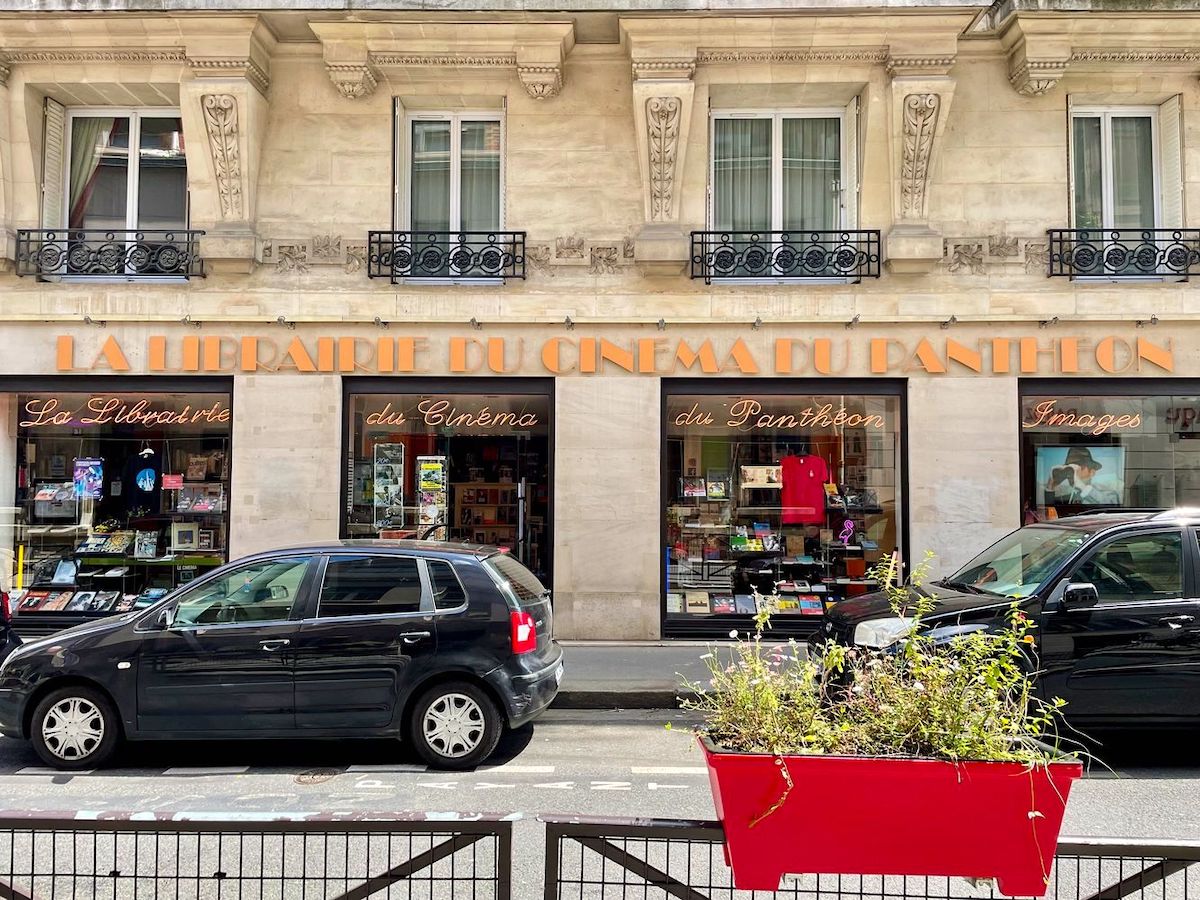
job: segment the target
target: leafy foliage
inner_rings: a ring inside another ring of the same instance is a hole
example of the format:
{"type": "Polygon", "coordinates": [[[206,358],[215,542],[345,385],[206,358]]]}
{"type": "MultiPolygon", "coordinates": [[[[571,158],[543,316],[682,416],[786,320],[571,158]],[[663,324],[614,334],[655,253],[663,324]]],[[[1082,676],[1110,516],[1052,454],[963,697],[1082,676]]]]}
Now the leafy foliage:
{"type": "Polygon", "coordinates": [[[935,600],[919,589],[932,559],[928,555],[906,585],[898,582],[894,557],[881,562],[871,573],[883,587],[895,616],[910,619],[910,629],[891,646],[879,649],[825,643],[816,659],[809,658],[794,641],[772,646],[762,639],[779,596],[761,597],[755,631],[728,648],[708,653],[709,685],[688,684],[697,697],[685,704],[704,715],[702,730],[719,748],[734,752],[914,757],[956,761],[1016,761],[1038,766],[1058,758],[1058,727],[1063,700],[1043,701],[1031,692],[1036,668],[1034,622],[1013,602],[1000,629],[960,630],[950,634],[923,627],[922,619],[932,611],[935,600]]]}

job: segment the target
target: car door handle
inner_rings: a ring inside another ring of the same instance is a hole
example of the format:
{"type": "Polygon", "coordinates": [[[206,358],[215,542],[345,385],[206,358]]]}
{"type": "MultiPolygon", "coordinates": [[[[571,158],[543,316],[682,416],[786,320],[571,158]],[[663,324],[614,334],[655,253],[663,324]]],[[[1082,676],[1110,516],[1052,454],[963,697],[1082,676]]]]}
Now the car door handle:
{"type": "Polygon", "coordinates": [[[1181,624],[1193,622],[1196,618],[1191,615],[1182,614],[1160,618],[1159,622],[1164,624],[1177,623],[1181,624]]]}
{"type": "Polygon", "coordinates": [[[427,631],[402,632],[400,636],[404,644],[414,644],[420,641],[431,637],[431,632],[427,631]]]}
{"type": "Polygon", "coordinates": [[[260,646],[264,651],[271,652],[280,649],[291,644],[289,639],[269,639],[260,641],[260,646]]]}

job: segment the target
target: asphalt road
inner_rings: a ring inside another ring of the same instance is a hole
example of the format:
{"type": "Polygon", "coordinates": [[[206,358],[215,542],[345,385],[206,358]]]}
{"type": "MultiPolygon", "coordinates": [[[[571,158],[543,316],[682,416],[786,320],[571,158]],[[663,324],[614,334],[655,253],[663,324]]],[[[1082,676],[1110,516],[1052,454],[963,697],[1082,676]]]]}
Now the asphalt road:
{"type": "MultiPolygon", "coordinates": [[[[521,895],[533,896],[540,874],[542,832],[537,815],[710,818],[714,815],[703,762],[686,729],[686,713],[653,711],[551,711],[542,720],[507,737],[494,764],[469,773],[431,773],[392,742],[274,742],[142,744],[127,746],[113,769],[71,775],[45,770],[25,743],[0,738],[0,808],[19,810],[242,813],[362,811],[479,812],[515,814],[514,859],[521,895]]],[[[1200,737],[1192,733],[1112,738],[1098,751],[1112,766],[1113,772],[1098,767],[1073,791],[1063,835],[1200,840],[1200,805],[1194,801],[1200,781],[1200,737]]]]}

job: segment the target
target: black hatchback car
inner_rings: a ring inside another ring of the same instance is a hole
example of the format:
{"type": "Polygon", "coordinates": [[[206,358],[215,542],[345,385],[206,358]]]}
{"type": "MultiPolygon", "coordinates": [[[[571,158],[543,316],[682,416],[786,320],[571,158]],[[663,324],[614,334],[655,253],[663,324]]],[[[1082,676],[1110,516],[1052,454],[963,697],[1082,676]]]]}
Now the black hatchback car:
{"type": "Polygon", "coordinates": [[[517,559],[489,548],[414,541],[349,541],[275,551],[240,559],[182,587],[150,608],[81,626],[21,645],[0,662],[0,735],[29,739],[45,763],[63,769],[92,768],[109,760],[120,740],[396,737],[407,739],[430,766],[451,769],[471,768],[491,755],[505,727],[516,727],[537,717],[555,697],[563,672],[563,655],[553,638],[550,593],[517,559]]]}
{"type": "MultiPolygon", "coordinates": [[[[1065,716],[1075,726],[1113,727],[1133,724],[1196,726],[1200,718],[1200,509],[1181,509],[1160,513],[1106,513],[1067,518],[1020,528],[987,549],[952,576],[919,588],[936,598],[936,608],[921,624],[934,639],[1001,626],[1015,598],[1038,625],[1034,633],[1039,657],[1041,695],[1066,699],[1065,716]]],[[[827,613],[813,647],[830,639],[848,645],[885,647],[898,641],[911,630],[911,621],[895,616],[884,597],[869,595],[838,603],[827,613]]]]}

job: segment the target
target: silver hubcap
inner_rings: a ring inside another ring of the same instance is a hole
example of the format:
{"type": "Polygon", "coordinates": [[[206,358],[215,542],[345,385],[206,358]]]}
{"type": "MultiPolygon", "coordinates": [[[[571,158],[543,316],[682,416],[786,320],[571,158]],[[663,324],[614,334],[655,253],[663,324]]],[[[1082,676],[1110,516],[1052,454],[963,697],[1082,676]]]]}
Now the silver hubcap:
{"type": "Polygon", "coordinates": [[[85,698],[73,697],[61,700],[48,711],[42,722],[41,729],[43,741],[54,755],[64,760],[76,761],[86,758],[98,748],[104,736],[105,726],[103,715],[96,706],[85,698]]]}
{"type": "Polygon", "coordinates": [[[484,714],[478,703],[469,696],[459,693],[450,693],[439,698],[427,709],[423,723],[423,730],[427,743],[441,756],[449,758],[460,758],[473,752],[483,740],[485,728],[484,714]]]}

